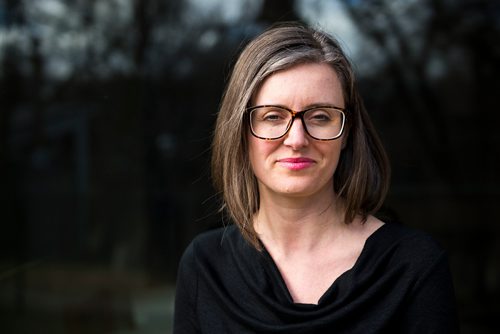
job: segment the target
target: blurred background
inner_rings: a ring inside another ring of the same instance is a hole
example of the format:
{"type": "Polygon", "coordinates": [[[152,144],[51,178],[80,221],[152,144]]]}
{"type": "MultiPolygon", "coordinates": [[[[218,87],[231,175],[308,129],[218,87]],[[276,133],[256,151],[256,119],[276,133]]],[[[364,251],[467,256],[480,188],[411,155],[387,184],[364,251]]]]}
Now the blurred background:
{"type": "Polygon", "coordinates": [[[177,263],[185,247],[197,233],[220,225],[218,202],[210,183],[208,161],[212,129],[223,88],[237,54],[248,40],[276,21],[296,20],[320,27],[339,38],[353,62],[366,103],[391,158],[394,176],[386,207],[404,223],[430,233],[448,249],[456,290],[463,333],[494,333],[500,316],[500,230],[497,211],[500,198],[499,121],[498,97],[500,93],[500,2],[479,0],[295,0],[0,0],[0,333],[170,333],[177,263]]]}

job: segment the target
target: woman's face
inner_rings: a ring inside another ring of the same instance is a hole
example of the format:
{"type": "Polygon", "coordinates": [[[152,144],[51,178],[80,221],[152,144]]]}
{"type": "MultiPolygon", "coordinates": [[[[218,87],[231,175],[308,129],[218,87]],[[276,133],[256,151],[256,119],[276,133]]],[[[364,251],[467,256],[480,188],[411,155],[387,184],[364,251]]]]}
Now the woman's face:
{"type": "MultiPolygon", "coordinates": [[[[265,140],[257,138],[248,133],[249,147],[249,156],[252,168],[257,180],[261,197],[272,194],[299,197],[311,196],[323,193],[333,193],[333,176],[338,163],[344,140],[344,135],[335,140],[327,141],[321,141],[311,138],[306,132],[300,119],[296,118],[289,131],[284,137],[276,140],[265,140]]],[[[252,99],[252,105],[277,105],[287,107],[296,111],[301,111],[315,105],[332,105],[337,107],[344,108],[344,103],[342,87],[335,71],[328,64],[312,63],[295,65],[289,69],[277,72],[266,78],[252,99]]]]}

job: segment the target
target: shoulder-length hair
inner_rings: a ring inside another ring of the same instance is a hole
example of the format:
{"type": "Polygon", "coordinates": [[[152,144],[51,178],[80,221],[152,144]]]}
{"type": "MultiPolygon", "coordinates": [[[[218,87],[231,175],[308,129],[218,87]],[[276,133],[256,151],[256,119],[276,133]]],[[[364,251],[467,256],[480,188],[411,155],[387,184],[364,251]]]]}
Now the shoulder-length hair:
{"type": "Polygon", "coordinates": [[[224,93],[217,118],[212,146],[211,172],[215,188],[222,196],[222,208],[239,228],[244,238],[257,248],[261,249],[258,237],[252,222],[253,216],[259,208],[259,192],[256,179],[249,162],[247,136],[249,129],[246,111],[254,94],[265,79],[274,73],[304,63],[326,63],[334,69],[342,85],[346,111],[346,142],[341,154],[338,166],[335,172],[333,186],[336,193],[344,202],[345,212],[344,223],[351,223],[359,214],[365,222],[368,215],[373,214],[381,207],[389,187],[390,169],[387,156],[363,104],[357,88],[351,64],[335,39],[323,32],[296,23],[286,23],[271,28],[260,35],[248,44],[243,50],[234,66],[233,71],[224,93]]]}

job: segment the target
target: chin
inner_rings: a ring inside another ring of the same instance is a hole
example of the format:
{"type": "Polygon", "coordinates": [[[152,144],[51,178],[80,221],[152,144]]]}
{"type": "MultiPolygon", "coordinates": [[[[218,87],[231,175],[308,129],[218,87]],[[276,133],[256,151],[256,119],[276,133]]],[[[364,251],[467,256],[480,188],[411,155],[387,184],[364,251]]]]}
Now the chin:
{"type": "Polygon", "coordinates": [[[281,192],[282,194],[300,197],[312,195],[318,192],[319,189],[317,189],[305,186],[293,185],[295,186],[284,187],[281,192]]]}

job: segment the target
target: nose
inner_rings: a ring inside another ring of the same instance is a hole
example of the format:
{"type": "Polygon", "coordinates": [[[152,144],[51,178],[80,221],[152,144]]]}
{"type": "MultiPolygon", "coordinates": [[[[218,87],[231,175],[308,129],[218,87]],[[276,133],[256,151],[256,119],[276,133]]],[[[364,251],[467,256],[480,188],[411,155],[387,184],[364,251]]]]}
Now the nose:
{"type": "Polygon", "coordinates": [[[306,131],[300,118],[295,118],[292,123],[291,127],[286,135],[283,144],[289,146],[295,150],[303,147],[308,145],[309,139],[306,131]]]}

